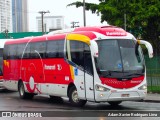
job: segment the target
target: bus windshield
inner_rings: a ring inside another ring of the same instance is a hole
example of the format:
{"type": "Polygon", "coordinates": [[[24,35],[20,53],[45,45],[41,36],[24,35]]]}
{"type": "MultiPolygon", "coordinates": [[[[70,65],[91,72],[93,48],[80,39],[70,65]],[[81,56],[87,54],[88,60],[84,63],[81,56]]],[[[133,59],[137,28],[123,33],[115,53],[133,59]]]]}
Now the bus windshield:
{"type": "Polygon", "coordinates": [[[131,78],[141,76],[144,74],[144,68],[145,70],[144,64],[144,60],[141,48],[139,45],[137,50],[136,45],[136,43],[131,39],[108,39],[106,40],[98,40],[97,42],[99,51],[99,55],[98,58],[94,58],[96,59],[96,65],[97,71],[100,77],[104,77],[119,78],[131,78]]]}

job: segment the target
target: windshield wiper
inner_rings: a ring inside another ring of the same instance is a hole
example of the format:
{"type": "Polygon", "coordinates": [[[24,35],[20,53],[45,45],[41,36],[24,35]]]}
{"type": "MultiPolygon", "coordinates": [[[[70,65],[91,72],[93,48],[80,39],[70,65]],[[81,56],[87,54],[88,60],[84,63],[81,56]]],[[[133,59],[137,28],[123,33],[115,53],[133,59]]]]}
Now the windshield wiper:
{"type": "Polygon", "coordinates": [[[105,77],[111,76],[111,72],[110,71],[101,69],[100,71],[102,76],[105,77]]]}
{"type": "Polygon", "coordinates": [[[110,71],[112,74],[112,72],[117,73],[124,73],[121,71],[110,71]]]}
{"type": "Polygon", "coordinates": [[[144,75],[144,73],[132,73],[134,74],[125,75],[125,77],[131,77],[129,76],[135,77],[144,75]]]}
{"type": "Polygon", "coordinates": [[[102,71],[106,73],[102,75],[104,76],[103,77],[113,76],[112,75],[112,73],[124,73],[121,71],[112,71],[108,70],[104,70],[102,71]]]}

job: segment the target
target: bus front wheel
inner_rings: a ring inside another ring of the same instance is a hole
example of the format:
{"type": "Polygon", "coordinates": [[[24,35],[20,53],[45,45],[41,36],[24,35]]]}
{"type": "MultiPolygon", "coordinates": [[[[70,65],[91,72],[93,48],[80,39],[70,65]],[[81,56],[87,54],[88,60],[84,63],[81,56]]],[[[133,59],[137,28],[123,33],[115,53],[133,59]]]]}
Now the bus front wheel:
{"type": "Polygon", "coordinates": [[[81,107],[85,105],[87,101],[86,100],[82,100],[78,98],[78,94],[75,86],[72,86],[69,91],[69,99],[70,103],[74,106],[81,107]]]}
{"type": "Polygon", "coordinates": [[[30,93],[26,93],[25,90],[23,82],[20,82],[18,86],[18,90],[20,98],[23,99],[32,99],[34,95],[35,94],[30,93]]]}

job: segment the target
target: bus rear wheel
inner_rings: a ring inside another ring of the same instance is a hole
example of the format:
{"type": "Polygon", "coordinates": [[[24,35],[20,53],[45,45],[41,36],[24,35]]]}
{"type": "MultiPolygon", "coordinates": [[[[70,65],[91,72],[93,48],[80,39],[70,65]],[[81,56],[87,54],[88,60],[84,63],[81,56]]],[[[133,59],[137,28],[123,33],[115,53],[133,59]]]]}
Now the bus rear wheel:
{"type": "Polygon", "coordinates": [[[108,103],[112,106],[117,106],[123,101],[109,101],[108,103]]]}
{"type": "Polygon", "coordinates": [[[74,106],[81,107],[85,105],[87,101],[86,100],[82,100],[78,98],[78,94],[75,86],[72,86],[69,91],[69,99],[70,103],[74,106]]]}
{"type": "Polygon", "coordinates": [[[23,99],[32,99],[34,96],[34,94],[25,92],[25,90],[23,82],[20,82],[18,86],[18,90],[20,98],[23,99]]]}

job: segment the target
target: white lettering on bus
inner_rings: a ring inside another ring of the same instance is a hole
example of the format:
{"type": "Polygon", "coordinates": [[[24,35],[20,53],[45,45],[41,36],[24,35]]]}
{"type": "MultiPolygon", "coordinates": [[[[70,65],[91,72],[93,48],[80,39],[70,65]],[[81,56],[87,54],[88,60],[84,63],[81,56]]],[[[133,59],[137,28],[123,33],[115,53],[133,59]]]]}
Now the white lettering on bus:
{"type": "Polygon", "coordinates": [[[126,34],[127,33],[119,32],[106,32],[106,35],[109,36],[119,35],[120,36],[125,36],[126,34]]]}
{"type": "Polygon", "coordinates": [[[142,81],[141,80],[135,81],[131,80],[131,83],[141,83],[142,81]]]}
{"type": "Polygon", "coordinates": [[[46,65],[45,63],[44,68],[46,70],[55,70],[56,68],[56,66],[54,65],[46,65]]]}
{"type": "Polygon", "coordinates": [[[59,71],[63,69],[62,68],[61,64],[57,64],[57,68],[59,71]]]}

